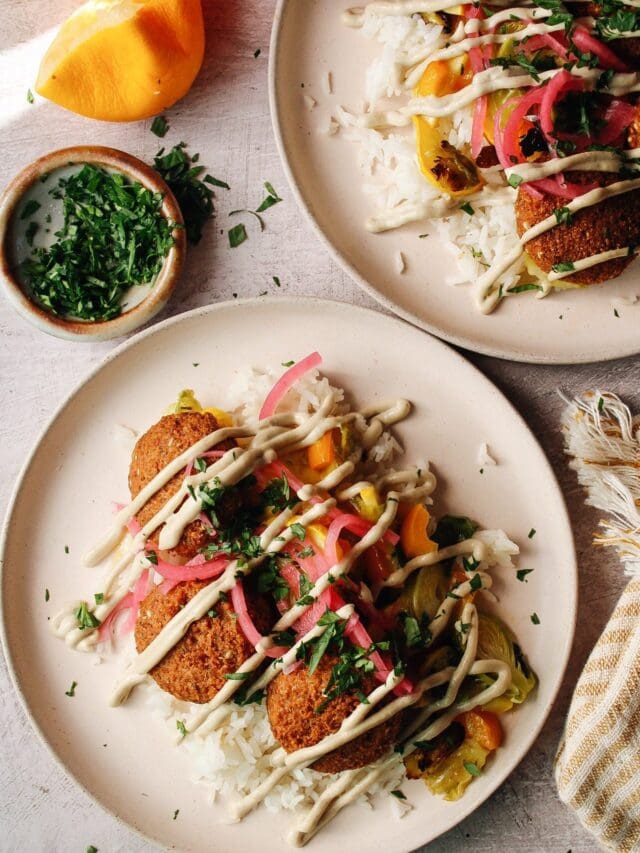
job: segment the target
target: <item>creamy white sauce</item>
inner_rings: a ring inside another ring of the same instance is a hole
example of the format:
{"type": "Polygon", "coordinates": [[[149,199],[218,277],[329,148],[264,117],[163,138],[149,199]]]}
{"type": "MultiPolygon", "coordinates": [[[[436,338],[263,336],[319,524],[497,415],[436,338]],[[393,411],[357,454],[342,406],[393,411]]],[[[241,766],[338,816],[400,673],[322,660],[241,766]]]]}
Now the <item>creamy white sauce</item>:
{"type": "MultiPolygon", "coordinates": [[[[275,460],[280,452],[304,448],[335,427],[351,422],[357,430],[359,450],[318,483],[304,485],[298,492],[299,503],[274,517],[260,536],[261,555],[243,563],[232,561],[222,575],[201,589],[160,631],[151,643],[129,663],[113,690],[112,704],[119,705],[181,639],[194,621],[203,617],[236,582],[236,575],[249,575],[268,555],[281,551],[294,537],[289,523],[294,515],[303,527],[322,517],[336,504],[336,498],[326,494],[353,473],[362,450],[372,447],[387,427],[405,418],[411,409],[406,400],[396,400],[342,416],[332,415],[336,400],[331,392],[310,416],[275,416],[262,422],[254,433],[246,428],[225,428],[207,436],[163,469],[135,499],[117,515],[113,526],[86,558],[92,564],[116,548],[122,537],[122,527],[162,487],[192,460],[229,437],[242,437],[245,445],[231,449],[204,471],[189,475],[179,490],[130,543],[109,574],[104,601],[91,610],[102,621],[150,565],[143,549],[148,536],[160,528],[159,543],[162,550],[176,546],[185,528],[202,512],[201,501],[188,490],[208,482],[229,486],[237,483],[261,465],[275,460]],[[302,504],[318,494],[321,499],[303,509],[302,504]]],[[[447,689],[436,710],[441,710],[454,703],[461,681],[473,669],[477,640],[477,618],[474,605],[466,604],[461,619],[470,622],[464,651],[457,669],[449,667],[422,680],[411,694],[387,700],[404,676],[390,672],[385,682],[376,687],[341,724],[340,729],[315,745],[287,755],[282,749],[276,756],[277,765],[269,778],[234,807],[233,814],[239,819],[253,809],[280,780],[294,769],[306,766],[415,704],[431,686],[447,683],[447,689]]],[[[349,500],[369,485],[375,487],[385,506],[379,518],[341,560],[317,579],[305,604],[295,604],[273,625],[272,634],[288,629],[340,576],[347,575],[360,555],[383,537],[394,521],[399,501],[427,500],[437,484],[432,472],[406,468],[374,479],[351,484],[337,494],[340,500],[349,500]]],[[[250,692],[263,689],[284,668],[294,662],[300,644],[321,635],[326,628],[317,625],[253,681],[229,679],[215,697],[192,716],[189,732],[203,735],[224,722],[230,711],[228,701],[242,685],[250,692]]],[[[485,545],[473,539],[413,560],[389,578],[389,585],[400,585],[413,570],[464,554],[472,554],[479,563],[487,557],[485,545]]],[[[305,838],[354,798],[353,789],[360,789],[360,782],[347,792],[343,783],[327,790],[299,831],[305,838]]],[[[96,630],[79,628],[74,612],[78,601],[53,619],[53,630],[69,644],[86,651],[96,644],[96,630]]],[[[275,641],[266,635],[237,673],[256,673],[275,641]]],[[[445,628],[458,598],[449,596],[441,604],[429,627],[435,640],[445,628]]],[[[464,597],[477,588],[488,589],[492,580],[486,572],[475,572],[455,589],[455,596],[464,597]]],[[[348,619],[354,609],[352,604],[338,610],[339,618],[348,619]]]]}
{"type": "Polygon", "coordinates": [[[627,257],[635,252],[632,247],[628,246],[618,249],[604,251],[572,262],[573,264],[573,269],[569,271],[559,272],[552,271],[546,274],[550,281],[561,280],[568,275],[572,275],[577,272],[588,269],[608,261],[627,257]]]}

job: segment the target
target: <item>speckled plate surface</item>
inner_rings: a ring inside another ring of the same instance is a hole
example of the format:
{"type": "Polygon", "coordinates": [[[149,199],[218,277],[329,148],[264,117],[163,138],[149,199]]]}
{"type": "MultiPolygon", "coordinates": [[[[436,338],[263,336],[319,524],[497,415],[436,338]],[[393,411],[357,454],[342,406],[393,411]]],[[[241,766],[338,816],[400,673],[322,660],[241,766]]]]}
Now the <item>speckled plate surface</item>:
{"type": "Polygon", "coordinates": [[[629,305],[640,292],[640,263],[636,261],[623,276],[609,283],[584,290],[559,291],[540,301],[531,292],[506,299],[493,314],[484,317],[474,306],[470,285],[453,287],[443,281],[454,259],[434,234],[422,240],[417,237],[430,230],[428,222],[413,223],[398,230],[376,235],[367,232],[363,224],[372,211],[357,164],[358,148],[340,132],[330,136],[326,130],[338,104],[356,112],[362,109],[366,68],[381,47],[341,23],[340,13],[350,5],[349,0],[279,0],[273,28],[270,58],[270,103],[276,138],[287,175],[298,202],[334,258],[357,283],[384,306],[413,323],[459,346],[503,358],[540,363],[573,363],[605,360],[640,353],[640,301],[629,305]],[[400,275],[397,266],[397,251],[404,254],[407,269],[400,275]],[[304,100],[307,95],[317,102],[310,110],[304,100]],[[325,80],[331,73],[331,94],[325,80]]]}
{"type": "Polygon", "coordinates": [[[109,811],[158,844],[183,850],[282,851],[291,815],[275,816],[260,808],[242,824],[228,825],[222,804],[209,805],[205,789],[190,782],[190,758],[174,745],[171,731],[150,713],[136,693],[124,707],[112,708],[107,702],[119,665],[113,659],[96,666],[90,657],[71,651],[48,631],[48,618],[71,599],[87,598],[100,589],[100,569],[83,569],[80,558],[111,520],[111,500],[127,500],[128,450],[117,440],[119,424],[144,432],[184,387],[192,387],[204,404],[226,407],[230,378],[247,365],[274,365],[320,349],[326,373],[360,404],[400,395],[414,401],[414,412],[397,431],[409,462],[429,458],[439,479],[436,509],[465,512],[487,527],[503,527],[522,547],[521,567],[536,568],[526,584],[518,582],[513,571],[494,573],[498,607],[518,636],[540,678],[540,687],[525,706],[506,720],[506,743],[460,801],[448,804],[432,798],[420,781],[403,785],[414,810],[398,822],[386,797],[377,801],[373,811],[359,804],[349,809],[309,844],[312,851],[405,851],[423,844],[455,825],[485,800],[517,765],[543,725],[562,678],[573,637],[576,602],[576,564],[571,533],[561,493],[543,453],[519,415],[489,381],[452,350],[408,324],[381,314],[330,301],[273,299],[218,304],[165,321],[119,348],[81,384],[52,419],[26,463],[11,504],[4,535],[1,604],[5,650],[17,689],[32,723],[67,772],[109,811]],[[478,453],[484,441],[499,464],[479,470],[478,453]],[[72,681],[78,682],[74,698],[64,695],[72,681]],[[541,625],[532,625],[530,613],[539,613],[541,625]]]}

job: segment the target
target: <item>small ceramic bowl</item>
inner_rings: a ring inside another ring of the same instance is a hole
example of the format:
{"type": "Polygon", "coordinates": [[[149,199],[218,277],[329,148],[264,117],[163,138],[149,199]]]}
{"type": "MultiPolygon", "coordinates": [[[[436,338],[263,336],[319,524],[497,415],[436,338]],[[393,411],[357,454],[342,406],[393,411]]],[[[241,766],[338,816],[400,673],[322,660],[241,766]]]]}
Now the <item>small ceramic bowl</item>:
{"type": "Polygon", "coordinates": [[[186,249],[185,228],[176,228],[173,234],[175,242],[165,258],[163,266],[153,282],[145,287],[140,287],[119,316],[105,321],[86,321],[58,316],[47,311],[32,298],[18,274],[20,247],[26,244],[24,235],[20,239],[19,230],[22,223],[18,218],[18,211],[22,202],[29,193],[38,192],[37,184],[45,175],[72,165],[93,164],[122,174],[152,191],[163,194],[162,214],[170,221],[179,225],[183,224],[182,214],[173,194],[160,175],[139,159],[119,150],[97,146],[77,146],[51,152],[38,159],[24,169],[13,179],[0,198],[0,284],[9,301],[18,313],[42,331],[67,340],[101,341],[125,335],[147,322],[164,307],[175,287],[183,262],[186,249]]]}

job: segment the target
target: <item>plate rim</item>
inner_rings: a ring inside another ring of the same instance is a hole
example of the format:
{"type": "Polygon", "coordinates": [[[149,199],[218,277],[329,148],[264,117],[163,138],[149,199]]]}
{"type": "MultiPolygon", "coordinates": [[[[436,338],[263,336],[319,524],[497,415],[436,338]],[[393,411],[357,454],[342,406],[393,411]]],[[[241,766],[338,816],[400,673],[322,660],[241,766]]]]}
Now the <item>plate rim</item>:
{"type": "MultiPolygon", "coordinates": [[[[356,312],[375,316],[387,322],[404,325],[406,321],[394,314],[389,316],[378,310],[341,301],[311,296],[268,296],[219,301],[169,317],[132,336],[113,349],[80,379],[58,405],[40,430],[27,453],[10,493],[0,532],[0,642],[12,685],[28,721],[55,764],[95,804],[125,828],[147,842],[166,850],[170,849],[166,844],[149,835],[137,825],[122,818],[97,795],[93,793],[65,763],[62,757],[49,741],[30,708],[15,671],[4,619],[3,583],[9,534],[19,495],[32,461],[49,432],[64,410],[105,367],[142,341],[181,323],[189,323],[192,318],[215,314],[220,311],[246,308],[255,309],[267,304],[298,306],[304,304],[319,306],[326,305],[346,313],[356,312]]],[[[502,401],[539,450],[547,475],[559,498],[563,525],[568,533],[568,555],[570,563],[564,571],[569,571],[572,590],[567,633],[557,682],[542,710],[537,724],[528,731],[516,762],[498,776],[495,782],[478,802],[463,807],[455,823],[424,843],[430,843],[453,829],[484,804],[519,766],[531,749],[547,721],[563,684],[575,639],[579,595],[577,554],[571,522],[563,492],[545,451],[524,418],[499,387],[463,355],[435,336],[427,335],[430,343],[470,371],[475,380],[502,401]]]]}
{"type": "Polygon", "coordinates": [[[291,168],[280,116],[280,101],[277,83],[280,57],[280,39],[285,13],[291,0],[277,0],[270,37],[268,71],[268,96],[272,128],[281,164],[291,191],[299,208],[305,216],[315,236],[324,246],[330,256],[359,287],[388,311],[415,326],[448,343],[476,353],[519,363],[547,365],[597,364],[640,354],[640,339],[628,349],[594,358],[586,350],[583,355],[566,358],[555,355],[545,355],[528,352],[520,353],[480,343],[464,335],[458,335],[424,319],[399,305],[382,293],[361,274],[342,251],[333,244],[322,228],[311,207],[304,197],[291,168]]]}

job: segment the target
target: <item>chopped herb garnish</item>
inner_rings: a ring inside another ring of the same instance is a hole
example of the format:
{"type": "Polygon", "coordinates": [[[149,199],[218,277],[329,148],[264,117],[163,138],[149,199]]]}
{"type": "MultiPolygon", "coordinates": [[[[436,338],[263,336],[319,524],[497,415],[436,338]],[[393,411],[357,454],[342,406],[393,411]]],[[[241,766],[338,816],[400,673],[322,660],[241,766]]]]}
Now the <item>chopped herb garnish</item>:
{"type": "Polygon", "coordinates": [[[534,570],[532,569],[519,569],[516,573],[517,579],[522,582],[527,582],[526,580],[526,576],[534,570]]]}
{"type": "Polygon", "coordinates": [[[69,697],[74,697],[76,688],[78,685],[76,681],[72,681],[72,683],[70,687],[66,692],[65,690],[65,695],[69,697]]]}
{"type": "Polygon", "coordinates": [[[295,362],[294,360],[288,360],[290,361],[283,362],[281,363],[283,367],[287,367],[287,368],[292,366],[296,363],[295,362]]]}
{"type": "Polygon", "coordinates": [[[476,764],[472,762],[464,762],[463,765],[465,769],[471,776],[476,777],[480,776],[480,771],[476,764]]]}
{"type": "Polygon", "coordinates": [[[241,223],[229,229],[228,234],[229,244],[232,249],[237,247],[247,240],[248,236],[244,224],[241,223]]]}
{"type": "Polygon", "coordinates": [[[398,799],[402,800],[406,800],[407,799],[405,794],[400,790],[399,789],[395,789],[390,791],[390,794],[398,799]]]}
{"type": "Polygon", "coordinates": [[[97,848],[93,845],[91,845],[87,847],[86,853],[98,853],[98,848],[97,848]]]}
{"type": "Polygon", "coordinates": [[[534,538],[534,537],[536,533],[537,532],[535,528],[531,528],[528,534],[528,538],[530,539],[534,538]]]}
{"type": "Polygon", "coordinates": [[[30,88],[27,91],[26,99],[29,104],[33,104],[34,102],[34,96],[30,88]]]}
{"type": "Polygon", "coordinates": [[[618,318],[620,317],[618,310],[614,308],[614,312],[613,312],[615,317],[618,318]]]}
{"type": "Polygon", "coordinates": [[[228,673],[223,676],[227,680],[232,680],[241,681],[245,680],[251,676],[252,672],[235,672],[231,673],[228,673]]]}
{"type": "Polygon", "coordinates": [[[597,404],[598,412],[602,413],[604,409],[605,402],[603,397],[600,397],[598,401],[598,406],[597,404]]]}
{"type": "Polygon", "coordinates": [[[261,53],[261,49],[259,48],[257,48],[254,52],[253,56],[255,57],[253,58],[257,58],[259,57],[261,53]]]}
{"type": "Polygon", "coordinates": [[[45,591],[45,602],[48,602],[50,599],[50,593],[48,588],[46,588],[45,591]]]}
{"type": "MultiPolygon", "coordinates": [[[[28,245],[32,247],[34,238],[40,227],[38,223],[34,220],[29,222],[29,223],[25,231],[25,239],[28,245]]],[[[23,263],[25,265],[34,263],[33,259],[29,259],[23,263]]],[[[42,250],[34,250],[37,251],[44,251],[42,250]]]]}
{"type": "Polygon", "coordinates": [[[173,820],[175,821],[179,815],[180,809],[176,809],[174,812],[173,816],[173,820]]]}
{"type": "Polygon", "coordinates": [[[95,604],[98,605],[102,604],[104,601],[104,593],[96,593],[95,595],[94,593],[95,604]]]}
{"type": "Polygon", "coordinates": [[[519,175],[515,173],[509,176],[508,181],[509,185],[515,188],[519,187],[522,182],[523,182],[523,178],[519,175]]]}
{"type": "Polygon", "coordinates": [[[194,468],[199,472],[203,472],[208,468],[206,459],[199,457],[194,460],[194,468]]]}
{"type": "Polygon", "coordinates": [[[161,138],[165,136],[169,128],[169,125],[164,116],[156,116],[153,120],[150,129],[152,133],[161,138]]]}
{"type": "Polygon", "coordinates": [[[20,220],[24,220],[28,218],[33,215],[36,211],[40,209],[41,205],[38,201],[34,199],[29,199],[22,210],[20,217],[20,220]]]}
{"type": "Polygon", "coordinates": [[[156,552],[152,550],[146,552],[146,560],[153,565],[158,565],[158,557],[156,552]]]}
{"type": "MultiPolygon", "coordinates": [[[[158,274],[174,241],[172,233],[174,226],[162,213],[162,196],[120,174],[86,163],[79,171],[59,180],[48,193],[62,202],[63,226],[55,233],[56,239],[48,248],[37,248],[23,264],[23,270],[31,293],[45,309],[57,315],[70,316],[86,320],[109,320],[121,314],[123,294],[133,285],[150,284],[158,274]]],[[[30,223],[27,236],[31,230],[31,241],[38,228],[37,223],[30,223]]]]}
{"type": "Polygon", "coordinates": [[[538,615],[535,612],[531,614],[531,622],[535,625],[539,625],[540,623],[540,619],[538,615]]]}
{"type": "Polygon", "coordinates": [[[428,233],[424,233],[419,235],[418,234],[419,239],[423,239],[428,237],[429,235],[428,233]]]}
{"type": "Polygon", "coordinates": [[[475,574],[469,581],[470,589],[473,591],[479,591],[482,587],[482,580],[479,574],[475,574]]]}
{"type": "Polygon", "coordinates": [[[207,174],[203,180],[204,182],[212,185],[218,187],[230,190],[230,187],[228,183],[213,176],[207,174]]]}
{"type": "Polygon", "coordinates": [[[87,603],[83,601],[74,611],[74,615],[78,623],[78,627],[82,630],[87,629],[92,629],[98,627],[101,623],[89,609],[87,603]]]}
{"type": "Polygon", "coordinates": [[[561,273],[566,272],[572,272],[575,268],[573,263],[569,261],[564,261],[553,264],[552,269],[555,272],[561,273]]]}
{"type": "Polygon", "coordinates": [[[268,181],[264,182],[264,186],[268,194],[255,211],[259,214],[272,206],[282,201],[273,187],[268,181]]]}
{"type": "Polygon", "coordinates": [[[182,142],[166,153],[162,148],[154,158],[154,167],[167,183],[175,196],[184,218],[186,235],[189,242],[196,244],[201,240],[203,226],[214,213],[213,191],[206,185],[227,186],[208,175],[202,181],[199,177],[206,167],[192,165],[199,159],[198,155],[190,156],[186,151],[186,143],[182,142]]]}
{"type": "Polygon", "coordinates": [[[559,208],[554,209],[553,213],[555,217],[558,224],[571,224],[572,220],[572,212],[568,207],[564,206],[559,208]]]}
{"type": "Polygon", "coordinates": [[[184,721],[182,720],[176,720],[176,728],[180,734],[184,737],[188,734],[188,729],[187,729],[184,721]]]}
{"type": "Polygon", "coordinates": [[[474,209],[470,203],[466,202],[460,205],[460,209],[465,212],[469,215],[474,215],[474,209]]]}
{"type": "Polygon", "coordinates": [[[304,541],[306,535],[306,531],[303,525],[298,522],[296,522],[290,525],[290,529],[294,537],[304,541]]]}
{"type": "Polygon", "coordinates": [[[281,282],[279,277],[277,276],[272,276],[273,281],[276,287],[281,287],[281,282]]]}
{"type": "Polygon", "coordinates": [[[64,549],[65,554],[69,554],[69,546],[65,544],[64,549]]]}

